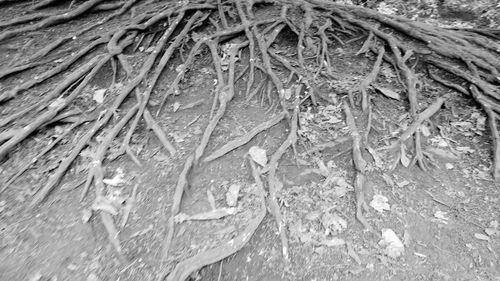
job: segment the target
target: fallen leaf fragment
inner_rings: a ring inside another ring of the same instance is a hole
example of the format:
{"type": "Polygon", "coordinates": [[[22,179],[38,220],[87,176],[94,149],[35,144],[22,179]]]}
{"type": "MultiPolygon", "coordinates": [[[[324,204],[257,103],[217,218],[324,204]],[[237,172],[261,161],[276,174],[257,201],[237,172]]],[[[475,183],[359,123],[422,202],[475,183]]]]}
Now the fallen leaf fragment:
{"type": "Polygon", "coordinates": [[[82,212],[82,222],[85,223],[89,222],[90,219],[92,215],[92,210],[86,209],[85,208],[82,212]]]}
{"type": "Polygon", "coordinates": [[[99,280],[98,276],[94,273],[90,273],[87,278],[87,281],[99,281],[99,280]]]}
{"type": "Polygon", "coordinates": [[[400,182],[396,182],[396,183],[398,187],[402,188],[410,184],[411,183],[407,180],[404,180],[400,182]]]}
{"type": "Polygon", "coordinates": [[[125,183],[123,171],[121,169],[117,169],[117,173],[115,175],[112,179],[103,179],[103,182],[108,185],[115,186],[120,186],[124,184],[125,183]]]}
{"type": "Polygon", "coordinates": [[[177,112],[181,105],[179,102],[175,102],[173,105],[173,112],[177,112]]]}
{"type": "Polygon", "coordinates": [[[390,206],[388,203],[388,198],[382,195],[378,194],[374,195],[372,200],[369,205],[377,211],[381,213],[383,213],[384,210],[390,210],[390,206]]]}
{"type": "Polygon", "coordinates": [[[461,146],[454,148],[458,151],[466,153],[474,153],[475,151],[475,150],[465,146],[466,147],[459,147],[461,146]]]}
{"type": "Polygon", "coordinates": [[[332,247],[341,246],[345,245],[346,242],[343,239],[334,237],[334,238],[322,240],[320,243],[320,244],[328,247],[332,247]]]}
{"type": "Polygon", "coordinates": [[[99,104],[102,104],[104,100],[104,95],[106,91],[106,89],[99,89],[94,92],[93,99],[95,101],[99,104]]]}
{"type": "Polygon", "coordinates": [[[266,165],[268,160],[267,161],[266,151],[263,149],[258,147],[258,146],[254,146],[249,149],[249,155],[251,156],[252,160],[256,162],[258,164],[263,167],[266,165]]]}
{"type": "Polygon", "coordinates": [[[210,189],[207,189],[207,199],[213,211],[214,210],[216,209],[216,201],[214,196],[210,189]]]}
{"type": "Polygon", "coordinates": [[[429,137],[431,134],[427,126],[423,125],[422,124],[420,128],[422,133],[425,137],[429,137]]]}
{"type": "Polygon", "coordinates": [[[239,184],[232,184],[228,189],[227,193],[226,194],[226,201],[227,205],[231,207],[235,207],[236,206],[238,202],[238,198],[241,187],[241,185],[239,184]]]}
{"type": "Polygon", "coordinates": [[[476,233],[475,232],[474,237],[477,239],[485,241],[489,241],[491,239],[488,236],[480,233],[476,233]]]}
{"type": "Polygon", "coordinates": [[[447,224],[448,222],[448,217],[447,219],[446,214],[448,213],[440,211],[436,211],[434,215],[434,217],[441,221],[442,223],[447,224]]]}
{"type": "Polygon", "coordinates": [[[408,158],[406,154],[406,150],[404,145],[401,145],[401,151],[400,149],[401,158],[400,156],[401,160],[400,158],[401,163],[404,167],[408,167],[410,164],[410,159],[408,158]]]}
{"type": "Polygon", "coordinates": [[[498,232],[496,229],[491,228],[487,228],[486,227],[485,232],[488,236],[494,236],[499,233],[498,232]]]}
{"type": "Polygon", "coordinates": [[[375,87],[375,89],[379,91],[381,93],[387,97],[397,100],[400,100],[400,95],[394,91],[390,89],[382,87],[375,87]]]}
{"type": "Polygon", "coordinates": [[[37,281],[42,280],[40,279],[44,276],[39,272],[35,273],[29,280],[30,281],[37,281]]]}
{"type": "Polygon", "coordinates": [[[108,199],[104,197],[97,197],[92,206],[92,210],[97,211],[104,211],[114,216],[118,214],[118,211],[108,199]]]}
{"type": "Polygon", "coordinates": [[[382,239],[379,243],[380,246],[385,247],[383,253],[392,258],[397,258],[403,254],[404,252],[404,246],[400,239],[397,236],[392,229],[383,229],[382,232],[382,239]]]}

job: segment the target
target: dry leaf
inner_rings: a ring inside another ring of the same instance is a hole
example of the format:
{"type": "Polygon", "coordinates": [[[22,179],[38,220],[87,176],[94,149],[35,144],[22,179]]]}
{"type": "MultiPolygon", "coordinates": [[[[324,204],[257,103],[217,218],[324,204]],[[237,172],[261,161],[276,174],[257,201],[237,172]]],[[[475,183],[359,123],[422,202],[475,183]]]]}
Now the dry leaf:
{"type": "Polygon", "coordinates": [[[496,229],[492,228],[485,228],[485,230],[484,230],[487,235],[490,236],[494,236],[498,234],[498,231],[496,229]]]}
{"type": "Polygon", "coordinates": [[[387,97],[398,100],[400,100],[400,95],[392,90],[387,88],[379,87],[375,87],[375,89],[376,89],[380,92],[387,97]]]}
{"type": "Polygon", "coordinates": [[[489,241],[490,239],[489,237],[483,234],[479,233],[475,233],[474,236],[477,239],[485,241],[489,241]]]}
{"type": "Polygon", "coordinates": [[[93,99],[95,101],[99,104],[102,104],[104,100],[104,95],[106,91],[106,89],[99,89],[94,92],[93,99]]]}
{"type": "Polygon", "coordinates": [[[120,186],[124,184],[125,183],[123,171],[121,169],[117,169],[117,172],[115,176],[111,179],[103,179],[103,182],[108,185],[115,186],[120,186]]]}
{"type": "Polygon", "coordinates": [[[104,211],[114,216],[118,214],[118,211],[112,203],[107,199],[103,197],[97,197],[92,206],[92,209],[95,211],[104,211]]]}
{"type": "Polygon", "coordinates": [[[263,149],[258,147],[258,146],[254,146],[249,149],[249,155],[251,156],[252,160],[256,162],[258,164],[263,167],[266,165],[268,160],[267,161],[266,151],[263,149]]]}
{"type": "Polygon", "coordinates": [[[216,208],[216,203],[215,198],[213,194],[210,190],[211,189],[207,189],[207,195],[208,201],[212,209],[215,210],[216,208]]]}
{"type": "Polygon", "coordinates": [[[498,221],[494,220],[490,222],[489,226],[492,228],[497,229],[499,228],[499,224],[498,221]]]}
{"type": "Polygon", "coordinates": [[[85,223],[89,222],[90,219],[92,215],[92,210],[86,209],[85,208],[82,212],[82,222],[85,223]]]}
{"type": "Polygon", "coordinates": [[[471,147],[465,147],[457,146],[459,147],[454,148],[458,151],[466,153],[474,153],[475,151],[476,150],[469,148],[471,147]]]}
{"type": "Polygon", "coordinates": [[[401,145],[401,155],[400,160],[402,164],[404,167],[408,167],[410,164],[410,160],[407,156],[406,154],[406,150],[404,145],[401,145]]]}
{"type": "Polygon", "coordinates": [[[289,89],[284,89],[283,91],[284,97],[286,100],[290,99],[290,98],[292,94],[292,92],[291,88],[287,88],[289,89]]]}
{"type": "Polygon", "coordinates": [[[446,217],[447,213],[445,212],[440,211],[436,211],[434,215],[435,218],[439,219],[442,223],[447,224],[448,222],[448,218],[446,217]]]}
{"type": "Polygon", "coordinates": [[[422,133],[425,137],[429,137],[431,133],[430,132],[427,126],[423,125],[421,125],[420,129],[422,133]]]}
{"type": "Polygon", "coordinates": [[[396,183],[398,187],[402,188],[410,184],[411,183],[407,180],[404,180],[400,182],[396,182],[396,183]]]}
{"type": "Polygon", "coordinates": [[[175,102],[173,105],[173,112],[177,112],[181,105],[179,102],[175,102]]]}
{"type": "Polygon", "coordinates": [[[369,205],[377,211],[381,213],[383,213],[384,210],[390,210],[390,206],[388,203],[388,198],[382,195],[378,194],[374,195],[372,200],[369,205]]]}
{"type": "Polygon", "coordinates": [[[40,279],[44,276],[39,272],[38,272],[33,275],[32,276],[29,280],[30,281],[37,281],[42,280],[40,279]]]}
{"type": "Polygon", "coordinates": [[[227,193],[226,194],[226,202],[228,206],[233,207],[237,205],[238,197],[241,186],[240,184],[232,184],[228,189],[227,193]]]}
{"type": "Polygon", "coordinates": [[[383,229],[382,232],[382,239],[379,243],[380,246],[385,247],[384,251],[385,252],[383,253],[392,258],[396,258],[400,256],[404,253],[404,246],[400,239],[397,236],[392,229],[383,229]]]}
{"type": "Polygon", "coordinates": [[[334,238],[326,240],[324,240],[320,241],[320,245],[323,245],[329,247],[333,247],[345,245],[346,242],[343,239],[334,237],[334,238]]]}

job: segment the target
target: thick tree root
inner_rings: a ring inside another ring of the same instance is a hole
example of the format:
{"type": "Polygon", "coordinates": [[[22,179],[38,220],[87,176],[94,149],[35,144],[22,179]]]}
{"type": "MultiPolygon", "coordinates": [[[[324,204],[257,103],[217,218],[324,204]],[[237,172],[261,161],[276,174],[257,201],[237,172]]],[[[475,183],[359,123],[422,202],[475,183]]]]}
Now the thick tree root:
{"type": "Polygon", "coordinates": [[[95,6],[105,0],[91,0],[82,4],[78,8],[66,13],[61,14],[48,17],[41,21],[36,24],[0,33],[0,42],[13,37],[19,34],[27,32],[33,31],[71,20],[85,13],[90,10],[95,6]]]}
{"type": "MultiPolygon", "coordinates": [[[[253,235],[263,220],[266,214],[264,186],[259,173],[255,164],[252,160],[249,160],[252,170],[252,174],[257,185],[261,204],[261,206],[257,216],[248,222],[244,230],[234,238],[227,242],[219,246],[200,253],[177,264],[173,270],[167,277],[167,281],[177,281],[186,280],[190,274],[200,269],[204,266],[212,264],[230,256],[238,251],[246,245],[253,235]]],[[[159,281],[163,280],[167,274],[163,272],[160,275],[158,279],[159,281]]]]}
{"type": "Polygon", "coordinates": [[[280,122],[285,116],[285,114],[281,113],[269,120],[256,126],[250,131],[244,135],[238,138],[227,143],[217,150],[205,158],[204,158],[203,162],[209,162],[217,159],[221,157],[235,149],[242,146],[247,143],[260,133],[274,126],[280,122]]]}

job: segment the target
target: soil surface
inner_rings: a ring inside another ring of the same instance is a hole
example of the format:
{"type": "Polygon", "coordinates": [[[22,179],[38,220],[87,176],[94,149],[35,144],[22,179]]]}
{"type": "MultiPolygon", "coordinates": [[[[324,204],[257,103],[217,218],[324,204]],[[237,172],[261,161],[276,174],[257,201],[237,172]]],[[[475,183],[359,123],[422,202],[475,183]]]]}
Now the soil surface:
{"type": "MultiPolygon", "coordinates": [[[[330,46],[331,79],[322,78],[314,94],[316,100],[306,99],[299,107],[298,141],[296,147],[288,149],[280,161],[276,176],[279,183],[277,197],[289,243],[289,261],[285,261],[277,223],[269,211],[247,244],[238,252],[191,275],[192,280],[226,281],[239,280],[500,280],[500,188],[491,175],[492,145],[485,114],[473,100],[439,85],[423,75],[419,106],[423,110],[434,102],[437,94],[451,93],[444,107],[421,127],[427,172],[409,162],[414,154],[410,147],[390,148],[391,142],[412,124],[399,76],[389,64],[383,63],[371,95],[369,150],[362,154],[368,162],[365,199],[369,206],[365,216],[374,231],[368,231],[356,218],[356,197],[353,186],[355,178],[349,129],[342,104],[371,70],[375,55],[357,55],[365,39],[352,40],[346,35],[343,44],[332,41],[330,46]]],[[[168,90],[187,55],[180,51],[162,74],[147,107],[178,152],[173,156],[146,123],[140,122],[129,144],[137,159],[118,152],[126,129],[111,144],[103,165],[110,198],[122,206],[115,218],[125,262],[116,252],[96,211],[92,196],[82,196],[89,166],[98,143],[92,143],[80,154],[58,186],[39,207],[30,210],[27,205],[92,124],[83,124],[64,137],[55,150],[38,160],[0,195],[0,280],[88,280],[156,280],[161,272],[172,269],[173,265],[202,251],[232,241],[258,214],[262,205],[249,162],[252,148],[258,147],[270,158],[288,136],[289,126],[284,119],[256,136],[246,144],[213,161],[203,160],[228,142],[244,135],[261,124],[279,116],[278,101],[270,96],[271,82],[258,73],[254,97],[246,97],[246,75],[235,83],[236,94],[216,128],[199,163],[192,168],[180,209],[168,259],[162,260],[162,248],[176,186],[187,157],[196,148],[213,113],[214,93],[217,76],[208,49],[201,52],[183,79],[181,86],[157,115],[163,93],[168,90]],[[188,217],[223,209],[231,213],[219,219],[192,220],[188,217]],[[129,217],[124,216],[124,206],[130,206],[129,217]]],[[[477,27],[498,28],[500,8],[494,1],[431,1],[365,1],[373,9],[451,28],[477,27]]],[[[75,20],[23,35],[0,43],[0,68],[5,68],[65,34],[71,34],[103,18],[107,12],[95,12],[75,20]]],[[[48,145],[64,133],[71,125],[62,122],[49,126],[26,140],[0,164],[0,184],[4,183],[48,145]]],[[[126,85],[114,78],[113,66],[109,64],[86,86],[74,105],[74,110],[82,110],[95,119],[95,108],[109,108],[113,96],[126,85]]],[[[0,92],[32,79],[55,66],[53,60],[84,46],[84,41],[74,41],[47,58],[42,66],[0,80],[0,92]]],[[[58,84],[55,78],[0,106],[1,118],[38,101],[48,89],[58,84]]],[[[152,51],[149,44],[157,34],[153,32],[124,55],[133,74],[139,72],[141,64],[152,51]]],[[[285,57],[294,55],[296,39],[291,31],[279,33],[274,50],[285,57]]],[[[30,2],[0,7],[0,20],[19,18],[30,2]]],[[[368,117],[357,106],[352,112],[362,134],[368,117]]],[[[318,42],[306,43],[305,56],[314,56],[318,42]]],[[[289,90],[303,95],[309,90],[291,82],[289,90]]],[[[112,20],[106,27],[110,29],[124,21],[126,17],[112,20]]],[[[82,36],[89,40],[105,30],[95,30],[82,36]]],[[[280,12],[270,9],[257,17],[265,18],[280,12]]],[[[224,59],[224,47],[238,42],[223,42],[219,52],[224,59]]],[[[45,9],[49,11],[64,9],[62,5],[45,9]]],[[[248,53],[240,53],[238,59],[248,59],[248,53]]],[[[124,109],[133,107],[132,101],[126,101],[124,109]]],[[[31,122],[20,118],[18,125],[31,122]]],[[[115,114],[122,117],[127,112],[123,110],[115,114]]],[[[236,68],[236,77],[245,69],[236,68]]],[[[105,138],[102,132],[95,139],[105,138]]],[[[187,37],[185,44],[192,45],[187,37]]]]}

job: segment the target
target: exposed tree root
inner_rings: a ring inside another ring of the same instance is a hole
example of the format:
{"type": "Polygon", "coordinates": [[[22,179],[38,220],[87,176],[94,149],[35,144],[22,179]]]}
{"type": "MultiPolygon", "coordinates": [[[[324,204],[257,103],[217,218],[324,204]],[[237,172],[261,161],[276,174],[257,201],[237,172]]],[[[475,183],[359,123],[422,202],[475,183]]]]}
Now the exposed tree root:
{"type": "Polygon", "coordinates": [[[180,205],[184,191],[188,186],[188,181],[187,176],[194,163],[194,155],[190,155],[186,160],[182,171],[179,176],[172,201],[172,205],[167,227],[167,233],[165,238],[163,242],[162,253],[162,260],[166,259],[169,252],[175,229],[174,215],[177,215],[180,210],[180,205]]]}
{"type": "Polygon", "coordinates": [[[288,263],[289,259],[289,249],[288,240],[286,232],[286,229],[277,200],[278,179],[276,173],[278,166],[278,162],[290,146],[294,146],[297,141],[297,135],[299,104],[300,98],[295,96],[294,111],[291,120],[291,127],[287,138],[271,157],[268,165],[264,168],[263,172],[268,172],[267,181],[268,179],[269,197],[269,207],[273,216],[274,216],[278,226],[278,229],[282,245],[282,252],[283,256],[288,263]]]}
{"type": "Polygon", "coordinates": [[[242,146],[247,143],[252,139],[258,134],[272,127],[280,122],[286,116],[282,113],[269,120],[256,126],[250,131],[244,135],[238,138],[227,143],[217,150],[208,156],[202,161],[209,162],[217,159],[221,157],[235,149],[242,146]]]}
{"type": "Polygon", "coordinates": [[[380,68],[385,51],[383,47],[379,47],[378,52],[377,50],[378,55],[377,59],[370,74],[362,81],[359,87],[362,95],[362,108],[363,110],[367,110],[368,106],[368,94],[367,92],[370,85],[376,78],[380,70],[380,68]]]}
{"type": "MultiPolygon", "coordinates": [[[[232,255],[241,249],[249,241],[263,220],[266,214],[265,199],[265,193],[264,186],[259,173],[255,164],[252,160],[249,160],[252,170],[252,174],[257,185],[261,204],[260,209],[256,217],[249,221],[246,227],[239,235],[222,245],[200,253],[177,264],[173,270],[167,277],[167,281],[185,280],[195,271],[200,269],[204,266],[212,264],[232,255]]],[[[157,280],[164,280],[166,273],[162,273],[157,280]]]]}
{"type": "Polygon", "coordinates": [[[374,231],[372,227],[368,222],[364,216],[363,211],[368,212],[368,206],[364,198],[364,192],[367,168],[367,164],[362,155],[361,150],[361,136],[357,128],[354,117],[347,102],[344,102],[343,106],[346,117],[346,122],[349,127],[351,136],[353,140],[352,147],[352,151],[354,166],[356,171],[355,174],[355,179],[354,186],[356,197],[356,217],[359,222],[364,226],[364,228],[372,232],[374,231]]]}
{"type": "Polygon", "coordinates": [[[417,162],[421,168],[425,170],[426,166],[423,161],[424,161],[424,156],[421,148],[420,141],[420,134],[418,133],[423,122],[427,120],[436,113],[441,108],[443,104],[446,99],[445,97],[440,97],[432,104],[425,110],[415,116],[414,120],[407,129],[403,132],[399,138],[399,141],[393,144],[391,149],[399,152],[392,166],[394,168],[400,161],[403,156],[404,151],[404,142],[410,138],[411,136],[416,134],[415,143],[416,141],[416,146],[415,156],[412,162],[413,163],[417,162]]]}
{"type": "MultiPolygon", "coordinates": [[[[85,13],[90,10],[95,6],[104,0],[91,0],[82,4],[78,8],[66,13],[51,16],[44,19],[36,24],[0,33],[0,41],[2,41],[13,37],[19,34],[26,32],[33,31],[71,20],[85,13]]],[[[16,22],[11,24],[17,24],[16,22]]]]}
{"type": "MultiPolygon", "coordinates": [[[[200,57],[211,57],[216,79],[213,91],[213,104],[210,111],[199,116],[209,116],[209,121],[196,148],[189,152],[175,189],[163,246],[163,259],[167,258],[175,231],[174,217],[180,210],[180,204],[192,168],[217,159],[251,141],[256,135],[286,119],[290,130],[286,139],[274,153],[265,169],[269,188],[268,205],[278,225],[285,260],[289,259],[288,241],[277,198],[279,161],[291,146],[296,154],[298,112],[311,101],[312,106],[318,105],[318,85],[324,79],[335,80],[335,69],[331,57],[331,50],[365,38],[357,54],[375,54],[372,69],[359,84],[361,107],[368,116],[368,128],[361,137],[349,105],[343,104],[351,136],[331,143],[312,148],[309,153],[352,140],[352,151],[355,169],[356,217],[366,229],[373,230],[362,214],[366,209],[363,190],[367,170],[362,149],[372,150],[367,141],[372,124],[369,90],[376,79],[383,63],[387,62],[393,67],[404,90],[412,122],[393,147],[400,151],[411,137],[414,141],[414,163],[425,169],[420,130],[422,124],[440,109],[447,96],[435,97],[436,101],[422,112],[418,102],[425,82],[421,77],[420,69],[427,69],[427,74],[436,81],[475,100],[487,115],[493,143],[493,176],[500,180],[500,139],[497,120],[500,113],[500,44],[497,31],[473,29],[443,29],[354,6],[345,6],[324,0],[176,1],[144,1],[134,0],[106,3],[102,0],[92,0],[65,5],[59,0],[48,0],[19,4],[9,0],[0,0],[0,5],[24,5],[30,11],[22,17],[0,21],[0,42],[19,47],[19,54],[0,67],[0,82],[7,82],[0,89],[0,160],[7,161],[31,137],[60,121],[73,120],[71,125],[46,148],[8,177],[0,192],[12,192],[7,188],[37,162],[58,149],[61,141],[77,130],[81,133],[69,153],[60,155],[60,165],[37,190],[29,206],[33,208],[42,202],[55,189],[84,148],[94,143],[99,133],[104,135],[93,148],[94,158],[89,168],[82,194],[82,200],[95,182],[97,201],[106,196],[106,187],[103,182],[104,160],[112,142],[126,129],[117,155],[127,154],[140,167],[141,161],[131,148],[130,142],[142,121],[153,131],[170,155],[178,154],[162,126],[162,109],[172,96],[180,94],[188,74],[196,65],[200,57]],[[213,152],[199,163],[219,123],[223,119],[239,89],[247,102],[256,99],[279,114],[213,152]],[[58,24],[71,22],[91,14],[100,18],[89,25],[52,39],[45,47],[36,49],[27,38],[50,27],[60,33],[58,24]],[[117,93],[110,94],[104,103],[93,107],[86,104],[85,93],[109,66],[113,73],[107,84],[122,84],[117,93]],[[157,91],[164,74],[172,74],[173,80],[165,91],[157,91]],[[137,54],[137,50],[142,50],[143,64],[138,65],[127,56],[137,54]],[[273,13],[259,13],[265,8],[271,9],[273,13]],[[24,81],[15,80],[20,75],[27,75],[24,81]],[[118,25],[112,25],[114,19],[122,20],[118,25]],[[177,55],[183,62],[176,66],[177,55]],[[282,48],[285,42],[290,43],[287,49],[282,48]],[[155,107],[152,102],[157,100],[161,102],[155,107]],[[46,7],[55,8],[47,13],[46,7]]],[[[163,272],[161,277],[170,280],[184,280],[192,272],[203,266],[220,260],[237,251],[246,243],[265,216],[263,204],[259,214],[233,242],[199,254],[178,264],[172,272],[163,272]]],[[[119,239],[113,216],[99,209],[101,220],[120,259],[126,261],[119,239]]],[[[252,171],[263,197],[263,185],[252,161],[252,171]]],[[[348,97],[354,107],[356,89],[352,89],[348,97]]]]}

